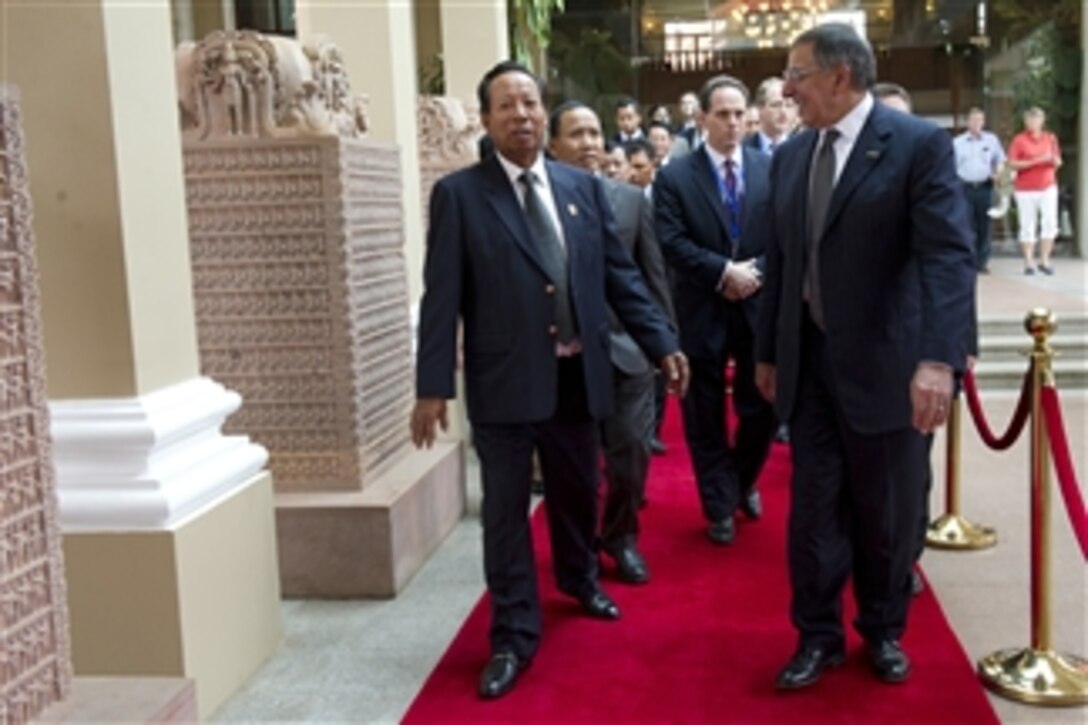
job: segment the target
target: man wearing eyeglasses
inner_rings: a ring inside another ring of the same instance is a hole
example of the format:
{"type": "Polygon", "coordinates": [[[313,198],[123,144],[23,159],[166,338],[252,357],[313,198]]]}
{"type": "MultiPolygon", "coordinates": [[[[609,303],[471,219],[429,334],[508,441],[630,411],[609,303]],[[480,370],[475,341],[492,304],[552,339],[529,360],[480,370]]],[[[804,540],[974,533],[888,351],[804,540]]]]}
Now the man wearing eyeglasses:
{"type": "Polygon", "coordinates": [[[946,422],[955,376],[964,369],[974,283],[974,263],[965,204],[948,134],[928,122],[874,103],[875,60],[868,44],[847,24],[824,24],[801,34],[791,47],[783,92],[795,100],[806,130],[786,142],[772,157],[770,210],[765,241],[767,265],[757,336],[757,385],[790,427],[793,462],[788,554],[792,592],[791,617],[799,636],[797,650],[777,678],[778,689],[809,687],[845,657],[841,596],[851,575],[859,611],[854,625],[865,640],[869,663],[878,680],[895,684],[908,679],[912,664],[898,642],[906,627],[914,537],[921,511],[926,462],[924,436],[946,422]]]}

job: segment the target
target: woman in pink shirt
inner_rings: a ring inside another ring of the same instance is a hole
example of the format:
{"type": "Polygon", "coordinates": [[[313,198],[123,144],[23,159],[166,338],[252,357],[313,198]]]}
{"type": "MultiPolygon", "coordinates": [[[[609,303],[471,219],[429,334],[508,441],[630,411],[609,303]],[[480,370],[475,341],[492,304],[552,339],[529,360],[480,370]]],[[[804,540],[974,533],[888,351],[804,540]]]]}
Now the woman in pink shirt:
{"type": "Polygon", "coordinates": [[[1053,274],[1050,258],[1058,228],[1058,191],[1056,181],[1056,171],[1062,163],[1060,148],[1056,135],[1044,131],[1045,112],[1033,106],[1024,113],[1025,130],[1016,136],[1011,142],[1008,155],[1008,164],[1016,173],[1014,189],[1019,219],[1019,238],[1025,265],[1024,274],[1031,275],[1035,273],[1033,254],[1036,241],[1040,241],[1040,261],[1037,270],[1048,275],[1053,274]]]}

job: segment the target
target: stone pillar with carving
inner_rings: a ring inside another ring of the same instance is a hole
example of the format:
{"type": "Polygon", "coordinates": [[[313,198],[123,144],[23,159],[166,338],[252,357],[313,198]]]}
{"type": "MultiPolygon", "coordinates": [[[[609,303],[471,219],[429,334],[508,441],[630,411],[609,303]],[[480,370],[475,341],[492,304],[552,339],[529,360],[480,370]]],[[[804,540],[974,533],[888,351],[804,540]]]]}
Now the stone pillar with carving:
{"type": "MultiPolygon", "coordinates": [[[[462,103],[459,99],[448,96],[420,96],[418,118],[422,213],[424,229],[428,226],[428,208],[432,189],[435,183],[444,176],[474,163],[478,160],[478,141],[483,132],[476,106],[462,103]]],[[[450,403],[448,414],[450,435],[465,440],[469,439],[469,425],[463,401],[463,378],[460,372],[457,376],[458,398],[450,403]]]]}
{"type": "MultiPolygon", "coordinates": [[[[0,0],[1,75],[19,87],[26,155],[36,197],[33,225],[40,278],[43,347],[64,567],[73,682],[70,697],[38,716],[42,720],[129,722],[208,716],[274,652],[280,641],[281,615],[272,484],[265,450],[244,436],[222,434],[222,423],[241,406],[241,396],[199,373],[186,218],[169,2],[119,3],[109,0],[51,3],[0,0]],[[147,683],[161,694],[148,698],[147,683]]],[[[2,644],[0,663],[11,655],[2,644]]]]}
{"type": "Polygon", "coordinates": [[[427,223],[430,193],[435,183],[444,176],[478,161],[477,143],[483,132],[476,106],[463,103],[457,98],[446,96],[420,96],[419,101],[418,118],[421,189],[421,197],[423,201],[423,221],[427,223]]]}
{"type": "Polygon", "coordinates": [[[230,425],[268,448],[277,494],[277,522],[283,592],[303,596],[387,596],[395,593],[454,524],[463,507],[460,448],[452,444],[431,453],[410,455],[407,423],[414,392],[398,149],[366,138],[365,103],[352,93],[338,49],[328,39],[307,43],[245,31],[224,31],[178,49],[177,56],[194,290],[202,371],[241,392],[246,404],[230,425]]]}
{"type": "Polygon", "coordinates": [[[30,207],[18,96],[13,87],[0,84],[0,724],[26,722],[67,695],[71,678],[66,597],[50,442],[39,307],[38,273],[30,224],[30,207]]]}

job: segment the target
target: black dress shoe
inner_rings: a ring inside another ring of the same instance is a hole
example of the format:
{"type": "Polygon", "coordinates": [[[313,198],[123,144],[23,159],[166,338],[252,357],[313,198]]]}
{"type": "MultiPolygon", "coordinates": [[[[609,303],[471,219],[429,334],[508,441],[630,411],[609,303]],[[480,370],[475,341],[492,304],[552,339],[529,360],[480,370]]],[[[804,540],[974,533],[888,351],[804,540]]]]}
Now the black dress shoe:
{"type": "Polygon", "coordinates": [[[578,599],[582,608],[589,616],[600,619],[611,620],[618,620],[620,617],[620,609],[615,603],[604,591],[599,588],[594,588],[578,599]]]}
{"type": "Polygon", "coordinates": [[[817,682],[826,668],[840,666],[845,660],[843,649],[834,649],[815,646],[805,646],[800,649],[780,672],[776,680],[776,688],[780,690],[792,690],[807,687],[817,682]]]}
{"type": "Polygon", "coordinates": [[[605,553],[614,560],[616,566],[618,578],[622,581],[633,584],[642,584],[648,582],[650,577],[649,570],[641,553],[633,546],[627,546],[616,549],[604,546],[605,553]]]}
{"type": "Polygon", "coordinates": [[[667,447],[656,435],[650,439],[649,446],[650,452],[654,455],[664,455],[667,451],[667,447]]]}
{"type": "Polygon", "coordinates": [[[782,423],[777,429],[774,438],[775,442],[786,443],[790,442],[789,430],[787,424],[782,423]]]}
{"type": "Polygon", "coordinates": [[[520,672],[528,666],[528,660],[520,660],[514,653],[502,652],[493,655],[483,670],[479,678],[478,693],[481,698],[492,699],[502,696],[513,688],[520,672]]]}
{"type": "Polygon", "coordinates": [[[905,681],[911,673],[911,664],[910,659],[895,640],[885,640],[867,644],[871,667],[878,679],[888,683],[900,683],[905,681]]]}
{"type": "Polygon", "coordinates": [[[731,544],[735,536],[735,522],[731,516],[719,521],[715,521],[710,523],[707,530],[707,536],[711,542],[717,545],[726,545],[731,544]]]}
{"type": "Polygon", "coordinates": [[[749,520],[758,520],[762,517],[763,511],[761,497],[757,489],[751,489],[743,498],[740,504],[739,508],[749,520]]]}

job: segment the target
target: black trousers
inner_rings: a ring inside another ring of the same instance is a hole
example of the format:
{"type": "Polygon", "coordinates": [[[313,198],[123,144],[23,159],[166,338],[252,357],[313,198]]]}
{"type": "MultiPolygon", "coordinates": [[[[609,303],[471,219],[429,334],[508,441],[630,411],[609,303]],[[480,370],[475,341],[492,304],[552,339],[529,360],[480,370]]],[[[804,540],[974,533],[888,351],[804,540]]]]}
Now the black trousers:
{"type": "Polygon", "coordinates": [[[868,436],[851,429],[837,401],[833,375],[823,333],[808,319],[804,326],[799,389],[793,418],[789,421],[794,467],[788,533],[789,568],[792,590],[791,616],[802,645],[843,646],[844,636],[840,596],[851,573],[859,611],[854,625],[866,640],[898,639],[905,630],[910,596],[910,568],[914,561],[926,473],[925,438],[911,427],[868,436]]]}
{"type": "Polygon", "coordinates": [[[924,478],[920,493],[922,499],[920,505],[921,511],[919,521],[919,530],[916,536],[914,560],[920,560],[925,550],[929,524],[931,520],[930,505],[930,496],[934,480],[934,474],[931,459],[931,455],[934,438],[933,434],[925,435],[925,457],[924,478]]]}
{"type": "Polygon", "coordinates": [[[544,481],[546,510],[552,547],[554,572],[559,590],[578,598],[597,584],[597,558],[592,546],[596,522],[598,425],[588,414],[582,360],[579,356],[559,360],[558,410],[551,419],[538,423],[473,424],[474,441],[481,464],[485,580],[491,597],[491,647],[493,652],[511,652],[524,660],[534,657],[541,634],[541,610],[537,588],[535,562],[528,516],[533,450],[538,452],[544,481]]]}
{"type": "Polygon", "coordinates": [[[986,268],[990,257],[991,249],[991,221],[988,212],[992,205],[993,189],[991,182],[978,185],[964,184],[964,190],[969,209],[969,213],[975,235],[976,269],[980,270],[986,268]]]}
{"type": "Polygon", "coordinates": [[[614,414],[602,422],[601,429],[608,487],[601,529],[601,540],[603,548],[613,551],[636,544],[639,532],[638,510],[645,493],[646,478],[650,460],[649,440],[654,434],[654,372],[650,371],[640,375],[628,375],[614,368],[614,414]]]}
{"type": "Polygon", "coordinates": [[[727,319],[726,347],[719,357],[690,359],[691,378],[687,395],[682,401],[685,436],[690,452],[703,513],[707,521],[718,521],[732,516],[740,501],[755,483],[768,454],[777,424],[772,407],[763,399],[755,385],[753,336],[741,304],[730,304],[727,319]],[[731,357],[735,366],[732,388],[732,398],[738,418],[738,426],[734,440],[730,440],[726,417],[726,364],[731,357]]]}

